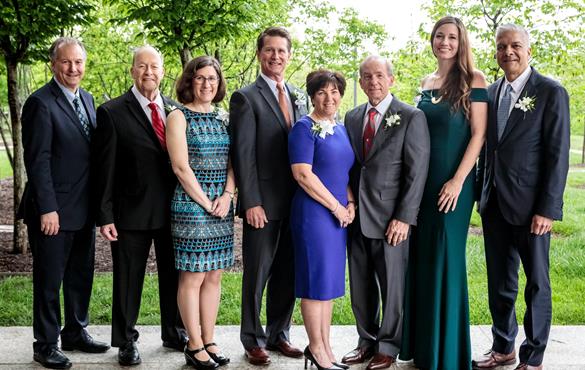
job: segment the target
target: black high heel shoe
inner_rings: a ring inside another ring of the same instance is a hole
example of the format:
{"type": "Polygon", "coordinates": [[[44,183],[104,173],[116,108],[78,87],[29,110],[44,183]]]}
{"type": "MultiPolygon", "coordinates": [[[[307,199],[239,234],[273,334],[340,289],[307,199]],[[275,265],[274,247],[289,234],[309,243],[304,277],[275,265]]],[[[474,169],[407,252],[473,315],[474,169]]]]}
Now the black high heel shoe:
{"type": "Polygon", "coordinates": [[[193,350],[189,350],[187,345],[185,346],[184,353],[187,366],[188,365],[192,365],[195,369],[200,370],[209,370],[218,368],[219,364],[214,361],[211,357],[209,360],[204,361],[198,360],[195,356],[196,354],[205,350],[205,348],[203,347],[193,350]]]}
{"type": "Polygon", "coordinates": [[[310,362],[311,364],[316,366],[318,370],[342,370],[343,368],[338,366],[334,363],[332,367],[326,368],[320,365],[316,360],[314,356],[310,350],[308,346],[304,349],[305,363],[304,368],[307,369],[307,363],[310,362]]]}
{"type": "Polygon", "coordinates": [[[213,342],[206,344],[204,344],[204,347],[209,356],[220,366],[226,365],[230,362],[230,358],[227,357],[220,352],[218,353],[211,352],[207,350],[209,347],[216,346],[217,348],[217,344],[213,342]]]}

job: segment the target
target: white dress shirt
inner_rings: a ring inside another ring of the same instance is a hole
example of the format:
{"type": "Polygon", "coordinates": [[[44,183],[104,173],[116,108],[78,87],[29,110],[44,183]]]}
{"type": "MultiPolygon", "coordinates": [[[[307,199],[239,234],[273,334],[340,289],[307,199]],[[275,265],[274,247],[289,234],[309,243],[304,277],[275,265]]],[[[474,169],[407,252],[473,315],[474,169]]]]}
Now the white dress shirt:
{"type": "Polygon", "coordinates": [[[388,94],[378,105],[374,106],[368,101],[366,108],[366,112],[363,123],[362,131],[362,135],[368,123],[369,117],[368,113],[371,108],[375,108],[377,112],[375,116],[375,132],[377,132],[382,120],[383,116],[389,108],[393,98],[392,94],[388,93],[388,94]]]}
{"type": "MultiPolygon", "coordinates": [[[[131,90],[134,95],[148,118],[149,121],[152,125],[152,111],[148,106],[151,102],[139,92],[134,84],[131,90]]],[[[159,91],[154,101],[157,105],[159,114],[162,119],[164,124],[166,125],[166,114],[164,110],[164,103],[161,96],[159,91]]]]}
{"type": "Polygon", "coordinates": [[[514,108],[514,106],[520,97],[520,95],[524,88],[531,74],[531,69],[529,65],[522,74],[515,79],[514,81],[510,82],[504,77],[504,83],[500,91],[499,102],[500,103],[505,90],[508,85],[511,85],[512,89],[510,92],[511,102],[508,114],[510,114],[514,108]]]}
{"type": "MultiPolygon", "coordinates": [[[[274,80],[270,78],[261,72],[260,75],[266,82],[270,88],[276,98],[277,102],[279,101],[278,95],[277,82],[274,80]]],[[[286,93],[286,97],[289,111],[289,117],[290,115],[292,122],[290,123],[294,124],[294,116],[293,106],[290,97],[290,93],[284,81],[282,81],[283,86],[286,93]]]]}

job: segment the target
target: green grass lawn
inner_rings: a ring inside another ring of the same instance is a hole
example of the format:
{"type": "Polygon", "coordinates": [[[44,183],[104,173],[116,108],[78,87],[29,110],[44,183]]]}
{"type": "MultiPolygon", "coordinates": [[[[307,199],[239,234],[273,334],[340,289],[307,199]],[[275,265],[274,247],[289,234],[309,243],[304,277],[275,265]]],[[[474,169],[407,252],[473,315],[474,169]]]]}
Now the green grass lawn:
{"type": "Polygon", "coordinates": [[[3,178],[11,177],[13,173],[12,170],[7,154],[5,150],[0,150],[0,179],[5,179],[3,178]]]}
{"type": "MultiPolygon", "coordinates": [[[[553,325],[585,325],[585,315],[582,300],[585,295],[585,218],[585,172],[570,173],[565,194],[564,217],[563,221],[554,224],[550,255],[551,267],[550,271],[553,296],[553,325]]],[[[491,322],[488,307],[486,274],[482,236],[470,235],[468,240],[467,259],[471,324],[488,324],[491,322]]],[[[0,280],[0,326],[31,325],[32,315],[32,285],[30,277],[11,277],[0,280]]],[[[218,321],[219,325],[237,325],[240,319],[241,273],[225,273],[218,321]]],[[[111,293],[112,279],[111,274],[98,274],[95,279],[90,309],[91,324],[109,324],[111,316],[111,293]]],[[[146,276],[139,324],[154,325],[158,323],[159,315],[156,274],[146,276]]],[[[333,323],[340,325],[353,325],[354,321],[348,292],[344,297],[335,301],[333,323]]],[[[518,320],[522,321],[524,312],[523,293],[524,276],[520,270],[520,289],[517,302],[518,320]]],[[[298,307],[294,310],[293,323],[301,325],[302,321],[298,307]]],[[[474,213],[471,224],[480,225],[481,221],[478,215],[474,213]]]]}

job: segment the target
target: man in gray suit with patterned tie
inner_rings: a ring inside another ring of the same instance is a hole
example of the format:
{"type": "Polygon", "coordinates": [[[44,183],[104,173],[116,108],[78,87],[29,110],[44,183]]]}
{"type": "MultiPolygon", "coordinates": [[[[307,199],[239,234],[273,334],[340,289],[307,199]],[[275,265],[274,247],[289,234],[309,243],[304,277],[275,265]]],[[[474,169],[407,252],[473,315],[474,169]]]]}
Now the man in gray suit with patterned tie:
{"type": "Polygon", "coordinates": [[[19,216],[23,217],[28,227],[28,234],[33,256],[33,304],[34,360],[49,368],[65,369],[72,366],[70,361],[57,347],[58,338],[61,337],[61,349],[66,350],[77,350],[94,353],[108,351],[109,345],[93,340],[85,329],[89,321],[88,310],[92,287],[94,264],[94,220],[90,204],[90,144],[95,124],[95,109],[92,95],[79,87],[84,76],[86,55],[83,45],[76,39],[63,37],[56,40],[49,50],[53,75],[52,80],[32,94],[25,102],[22,114],[24,157],[28,180],[19,209],[19,216]],[[61,284],[63,285],[65,324],[62,330],[59,297],[61,284]]]}
{"type": "Polygon", "coordinates": [[[422,111],[401,102],[388,92],[394,81],[390,62],[378,56],[369,56],[360,66],[360,85],[368,97],[368,103],[361,105],[346,114],[345,123],[357,160],[350,172],[350,184],[358,205],[355,219],[350,228],[350,240],[348,251],[351,297],[359,338],[357,348],[345,356],[342,361],[347,364],[361,363],[374,356],[366,368],[370,370],[389,368],[393,364],[400,350],[402,333],[402,308],[404,293],[405,274],[408,263],[408,240],[411,225],[415,225],[427,175],[430,146],[426,119],[422,111]]]}
{"type": "Polygon", "coordinates": [[[496,32],[496,59],[506,75],[488,88],[489,103],[486,147],[481,159],[480,173],[484,178],[479,209],[483,225],[488,282],[489,306],[493,321],[492,330],[493,338],[492,347],[483,358],[473,361],[473,369],[490,369],[516,363],[515,340],[518,330],[515,309],[515,303],[518,291],[518,269],[521,260],[526,274],[525,300],[527,308],[524,318],[525,340],[520,347],[518,369],[541,369],[552,318],[552,307],[549,265],[550,232],[554,221],[562,218],[563,195],[568,171],[570,132],[569,98],[567,92],[558,82],[543,76],[528,65],[531,55],[529,36],[524,28],[510,23],[499,27],[496,32]]]}

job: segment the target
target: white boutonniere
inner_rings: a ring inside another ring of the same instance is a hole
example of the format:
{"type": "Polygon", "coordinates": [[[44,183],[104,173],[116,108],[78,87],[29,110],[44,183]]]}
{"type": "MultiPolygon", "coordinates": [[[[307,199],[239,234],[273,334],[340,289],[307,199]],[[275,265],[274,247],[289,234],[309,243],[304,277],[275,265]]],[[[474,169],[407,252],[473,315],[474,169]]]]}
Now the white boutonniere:
{"type": "Polygon", "coordinates": [[[322,120],[324,121],[314,121],[312,125],[311,130],[313,134],[317,135],[323,139],[328,135],[333,135],[334,133],[335,122],[328,121],[322,120]]]}
{"type": "Polygon", "coordinates": [[[401,122],[401,118],[399,114],[398,113],[392,114],[390,111],[386,116],[384,120],[384,129],[390,128],[395,126],[399,126],[401,122]]]}
{"type": "Polygon", "coordinates": [[[301,95],[296,97],[295,104],[299,110],[304,107],[306,107],[307,103],[306,97],[303,95],[301,95]]]}
{"type": "Polygon", "coordinates": [[[530,97],[525,95],[522,99],[521,97],[513,107],[521,110],[525,113],[534,110],[535,106],[536,99],[535,95],[530,97]]]}
{"type": "Polygon", "coordinates": [[[225,110],[222,108],[216,108],[217,115],[218,119],[222,121],[222,122],[226,127],[229,126],[229,113],[225,110]]]}
{"type": "Polygon", "coordinates": [[[164,107],[165,114],[170,114],[173,110],[178,109],[178,107],[174,105],[170,104],[165,104],[164,107]]]}
{"type": "Polygon", "coordinates": [[[418,104],[422,99],[422,93],[423,91],[421,87],[419,86],[417,89],[417,96],[416,94],[413,100],[414,100],[414,105],[417,106],[418,104]]]}

